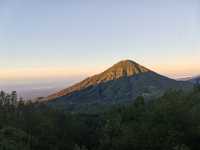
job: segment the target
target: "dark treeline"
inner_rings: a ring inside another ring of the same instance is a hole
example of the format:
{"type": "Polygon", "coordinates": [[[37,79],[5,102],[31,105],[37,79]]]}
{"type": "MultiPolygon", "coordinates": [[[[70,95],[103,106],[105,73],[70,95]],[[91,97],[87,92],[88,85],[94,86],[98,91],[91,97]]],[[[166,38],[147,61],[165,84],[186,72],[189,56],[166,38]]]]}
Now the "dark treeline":
{"type": "Polygon", "coordinates": [[[193,91],[189,93],[185,93],[181,91],[168,91],[161,97],[145,103],[143,97],[138,97],[134,102],[134,103],[127,106],[116,106],[109,109],[111,110],[97,114],[86,114],[65,112],[63,111],[50,108],[44,104],[20,101],[17,101],[17,95],[15,91],[9,94],[2,92],[0,94],[0,150],[200,150],[200,91],[199,87],[195,87],[193,91]]]}

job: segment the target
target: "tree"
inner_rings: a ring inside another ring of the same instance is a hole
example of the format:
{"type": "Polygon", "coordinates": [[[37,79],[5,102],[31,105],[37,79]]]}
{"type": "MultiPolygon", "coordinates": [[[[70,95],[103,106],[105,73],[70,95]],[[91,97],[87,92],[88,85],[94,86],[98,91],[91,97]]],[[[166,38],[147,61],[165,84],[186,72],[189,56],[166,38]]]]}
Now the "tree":
{"type": "Polygon", "coordinates": [[[10,127],[6,127],[0,130],[0,149],[5,150],[29,150],[29,145],[27,143],[28,136],[24,131],[14,128],[10,127]]]}
{"type": "Polygon", "coordinates": [[[195,84],[194,85],[194,91],[196,92],[200,92],[200,78],[198,79],[197,79],[195,84]]]}
{"type": "Polygon", "coordinates": [[[145,103],[144,101],[144,97],[143,96],[139,96],[135,99],[134,104],[134,106],[137,108],[143,107],[145,103]]]}

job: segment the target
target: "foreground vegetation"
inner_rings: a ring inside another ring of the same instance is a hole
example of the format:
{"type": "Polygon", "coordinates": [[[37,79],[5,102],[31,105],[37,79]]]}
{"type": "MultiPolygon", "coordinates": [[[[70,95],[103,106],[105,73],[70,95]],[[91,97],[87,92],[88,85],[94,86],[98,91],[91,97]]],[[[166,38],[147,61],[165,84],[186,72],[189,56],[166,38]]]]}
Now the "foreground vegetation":
{"type": "Polygon", "coordinates": [[[97,114],[86,114],[65,112],[60,110],[49,108],[45,104],[17,101],[16,91],[9,94],[2,92],[0,94],[0,150],[196,150],[200,149],[200,89],[197,85],[191,93],[185,93],[181,91],[167,91],[162,97],[146,102],[143,97],[138,97],[133,104],[126,106],[114,106],[108,111],[97,114]]]}

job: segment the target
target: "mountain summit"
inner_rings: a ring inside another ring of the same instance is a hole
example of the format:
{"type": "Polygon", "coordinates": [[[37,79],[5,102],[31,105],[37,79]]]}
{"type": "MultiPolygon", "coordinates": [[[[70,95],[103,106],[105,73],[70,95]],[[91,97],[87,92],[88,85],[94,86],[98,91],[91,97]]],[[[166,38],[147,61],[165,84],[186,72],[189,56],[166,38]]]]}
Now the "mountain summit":
{"type": "Polygon", "coordinates": [[[129,102],[135,99],[136,97],[141,95],[145,97],[151,97],[158,96],[162,94],[169,89],[188,89],[192,87],[191,83],[181,81],[177,81],[158,74],[143,66],[133,61],[129,60],[124,60],[115,64],[110,68],[101,73],[88,78],[80,82],[57,93],[51,95],[43,100],[46,101],[53,106],[57,106],[72,110],[73,109],[77,110],[84,108],[82,107],[89,108],[88,106],[97,106],[97,104],[104,105],[129,102]]]}
{"type": "Polygon", "coordinates": [[[124,60],[122,61],[121,61],[114,65],[110,68],[104,72],[100,74],[99,75],[100,79],[101,77],[106,78],[108,78],[108,80],[116,79],[126,76],[132,76],[137,74],[146,72],[150,72],[150,70],[133,61],[129,60],[124,60]]]}
{"type": "Polygon", "coordinates": [[[79,91],[88,87],[99,84],[107,82],[112,80],[116,80],[124,77],[128,77],[133,76],[137,74],[148,72],[152,72],[152,71],[131,60],[123,60],[115,64],[111,67],[105,71],[101,73],[88,78],[79,83],[76,84],[72,86],[57,93],[51,95],[46,98],[49,100],[54,99],[61,96],[67,95],[73,92],[78,91],[79,91]]]}

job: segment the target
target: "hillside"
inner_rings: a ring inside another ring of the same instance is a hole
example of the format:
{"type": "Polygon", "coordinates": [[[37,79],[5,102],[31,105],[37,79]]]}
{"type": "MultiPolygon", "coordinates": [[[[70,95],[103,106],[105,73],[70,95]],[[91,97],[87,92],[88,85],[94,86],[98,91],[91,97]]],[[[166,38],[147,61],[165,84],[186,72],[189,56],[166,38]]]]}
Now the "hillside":
{"type": "Polygon", "coordinates": [[[112,150],[194,150],[200,150],[200,134],[199,130],[200,124],[200,87],[187,93],[180,91],[169,91],[159,98],[154,98],[150,101],[145,102],[145,98],[139,97],[133,102],[128,105],[115,105],[114,107],[110,107],[106,110],[102,107],[104,113],[100,112],[90,113],[85,114],[81,112],[77,113],[68,112],[50,107],[41,103],[33,103],[24,101],[17,102],[16,92],[10,93],[0,92],[0,121],[0,144],[1,150],[112,150]]]}

